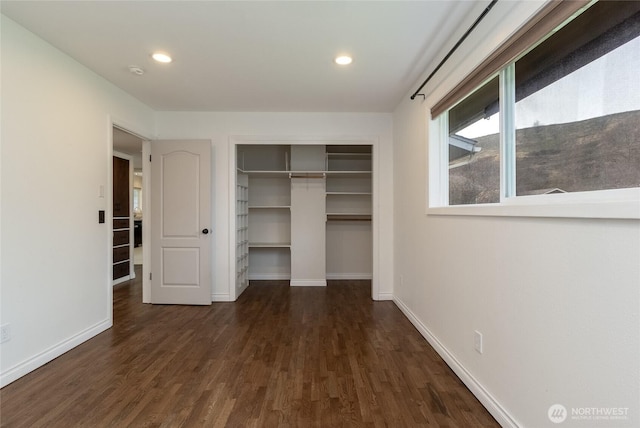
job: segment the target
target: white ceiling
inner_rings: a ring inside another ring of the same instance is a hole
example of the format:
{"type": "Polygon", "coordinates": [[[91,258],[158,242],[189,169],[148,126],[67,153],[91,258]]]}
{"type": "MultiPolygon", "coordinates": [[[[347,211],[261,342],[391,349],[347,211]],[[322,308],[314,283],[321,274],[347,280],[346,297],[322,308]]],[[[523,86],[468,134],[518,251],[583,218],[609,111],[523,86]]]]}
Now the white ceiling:
{"type": "Polygon", "coordinates": [[[465,16],[476,4],[472,1],[107,1],[4,1],[0,2],[3,13],[152,108],[163,111],[269,111],[390,112],[414,85],[417,78],[428,68],[433,68],[440,59],[434,56],[465,16]],[[174,62],[167,65],[155,63],[149,56],[155,50],[164,50],[174,56],[174,62]],[[333,63],[333,58],[339,53],[350,53],[354,59],[353,65],[343,68],[333,63]],[[145,69],[144,76],[134,75],[127,70],[131,64],[145,69]]]}

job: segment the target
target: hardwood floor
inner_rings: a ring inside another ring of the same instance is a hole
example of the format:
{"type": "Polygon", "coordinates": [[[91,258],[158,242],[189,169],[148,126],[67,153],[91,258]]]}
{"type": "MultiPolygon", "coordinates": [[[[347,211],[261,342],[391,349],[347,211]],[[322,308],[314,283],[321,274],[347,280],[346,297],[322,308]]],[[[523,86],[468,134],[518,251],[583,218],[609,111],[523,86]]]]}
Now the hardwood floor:
{"type": "Polygon", "coordinates": [[[252,284],[236,303],[215,303],[209,307],[142,305],[140,282],[123,283],[114,289],[114,327],[1,390],[1,426],[7,427],[309,427],[371,426],[376,427],[458,427],[499,426],[496,422],[437,355],[392,302],[375,302],[370,299],[369,282],[330,282],[329,287],[293,288],[276,282],[252,284]]]}

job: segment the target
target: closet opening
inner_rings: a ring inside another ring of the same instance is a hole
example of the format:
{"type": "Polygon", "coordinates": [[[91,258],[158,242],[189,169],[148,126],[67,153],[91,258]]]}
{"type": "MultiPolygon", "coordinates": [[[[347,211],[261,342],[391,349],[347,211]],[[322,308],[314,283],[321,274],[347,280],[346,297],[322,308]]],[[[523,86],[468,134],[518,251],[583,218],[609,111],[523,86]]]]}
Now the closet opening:
{"type": "Polygon", "coordinates": [[[373,185],[372,144],[236,144],[235,205],[236,297],[252,282],[270,280],[288,281],[290,286],[326,286],[328,280],[373,280],[373,185]]]}

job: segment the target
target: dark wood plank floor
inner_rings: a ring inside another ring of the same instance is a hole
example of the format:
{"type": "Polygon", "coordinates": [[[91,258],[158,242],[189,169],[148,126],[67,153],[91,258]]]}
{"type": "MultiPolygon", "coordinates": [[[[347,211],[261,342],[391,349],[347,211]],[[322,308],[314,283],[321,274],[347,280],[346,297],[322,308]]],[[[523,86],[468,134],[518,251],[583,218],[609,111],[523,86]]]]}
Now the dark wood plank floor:
{"type": "Polygon", "coordinates": [[[264,283],[251,285],[236,303],[216,303],[209,307],[141,305],[141,286],[139,282],[124,283],[114,289],[114,327],[1,390],[0,422],[3,427],[302,427],[372,426],[377,427],[458,427],[499,426],[495,421],[391,302],[375,302],[370,299],[370,283],[352,282],[330,282],[327,288],[293,288],[277,283],[264,283]]]}

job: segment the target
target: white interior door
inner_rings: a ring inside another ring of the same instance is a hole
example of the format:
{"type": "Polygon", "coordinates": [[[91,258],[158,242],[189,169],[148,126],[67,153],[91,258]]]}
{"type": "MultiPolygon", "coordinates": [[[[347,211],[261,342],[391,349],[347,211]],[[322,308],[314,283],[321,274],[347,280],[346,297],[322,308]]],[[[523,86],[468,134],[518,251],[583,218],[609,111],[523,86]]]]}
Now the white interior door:
{"type": "Polygon", "coordinates": [[[151,302],[158,304],[181,304],[210,305],[212,300],[211,287],[211,254],[212,250],[211,217],[211,143],[207,141],[192,141],[153,141],[151,145],[151,302]]]}

